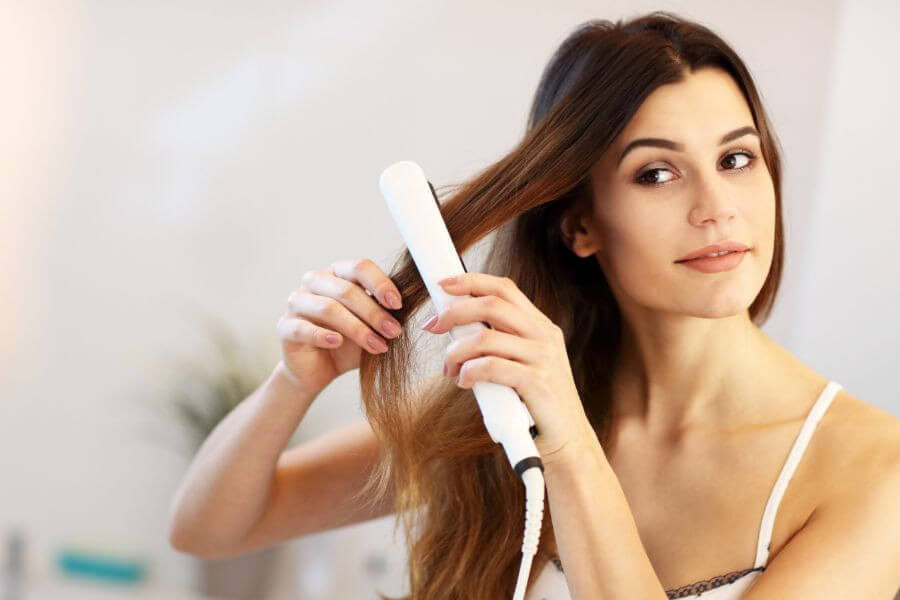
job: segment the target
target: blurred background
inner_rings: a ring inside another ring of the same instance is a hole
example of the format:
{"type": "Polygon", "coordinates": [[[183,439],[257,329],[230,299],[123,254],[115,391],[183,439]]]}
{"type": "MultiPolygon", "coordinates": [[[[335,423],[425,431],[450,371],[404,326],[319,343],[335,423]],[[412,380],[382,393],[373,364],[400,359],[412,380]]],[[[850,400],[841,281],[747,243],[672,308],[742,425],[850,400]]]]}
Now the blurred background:
{"type": "MultiPolygon", "coordinates": [[[[167,512],[172,496],[204,432],[270,373],[280,356],[275,326],[303,273],[343,258],[371,257],[386,271],[402,246],[377,187],[380,171],[397,160],[416,160],[437,187],[462,181],[512,148],[524,132],[527,110],[542,69],[559,42],[579,23],[592,18],[622,19],[654,9],[670,10],[705,23],[735,47],[755,77],[783,147],[787,261],[780,297],[764,330],[808,364],[866,402],[900,415],[894,377],[900,348],[900,284],[895,142],[900,136],[896,2],[824,0],[787,2],[641,1],[474,2],[348,1],[22,2],[0,1],[0,390],[0,552],[8,581],[23,573],[24,598],[206,598],[204,583],[217,566],[173,550],[167,542],[167,512]]],[[[261,579],[250,598],[369,598],[404,592],[404,549],[389,517],[288,542],[221,570],[261,579]]],[[[296,432],[292,445],[362,418],[356,371],[339,378],[319,396],[296,432]]]]}

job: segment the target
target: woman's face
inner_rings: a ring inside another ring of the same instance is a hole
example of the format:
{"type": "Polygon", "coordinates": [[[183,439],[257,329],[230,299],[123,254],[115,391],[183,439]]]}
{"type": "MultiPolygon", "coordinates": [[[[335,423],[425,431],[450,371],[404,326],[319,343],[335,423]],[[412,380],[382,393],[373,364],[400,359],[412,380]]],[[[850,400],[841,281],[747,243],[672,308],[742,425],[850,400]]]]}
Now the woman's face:
{"type": "Polygon", "coordinates": [[[722,144],[724,136],[745,128],[755,131],[752,114],[739,88],[727,73],[717,68],[706,68],[687,74],[682,82],[661,86],[651,94],[591,172],[594,193],[592,217],[585,223],[590,231],[579,255],[595,254],[621,307],[635,304],[651,309],[709,318],[728,316],[746,310],[756,297],[768,273],[773,254],[775,222],[775,190],[756,135],[739,131],[722,144]],[[712,273],[700,272],[676,261],[695,250],[724,241],[734,241],[750,247],[736,268],[712,273]],[[653,144],[630,146],[633,141],[645,138],[670,141],[653,144]],[[676,148],[658,147],[662,143],[676,148]]]}

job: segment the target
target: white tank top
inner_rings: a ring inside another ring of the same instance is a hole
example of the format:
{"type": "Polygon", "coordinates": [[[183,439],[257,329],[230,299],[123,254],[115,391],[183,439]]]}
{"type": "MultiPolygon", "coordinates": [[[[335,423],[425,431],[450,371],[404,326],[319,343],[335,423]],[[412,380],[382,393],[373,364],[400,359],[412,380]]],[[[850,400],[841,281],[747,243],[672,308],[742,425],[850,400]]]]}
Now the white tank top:
{"type": "MultiPolygon", "coordinates": [[[[750,568],[718,576],[666,591],[668,599],[683,598],[694,599],[702,596],[702,600],[735,600],[740,598],[765,568],[768,558],[775,516],[788,484],[818,424],[836,394],[842,387],[838,382],[830,381],[810,410],[770,495],[764,511],[758,539],[755,564],[750,568]]],[[[526,600],[567,600],[571,599],[560,561],[556,558],[547,563],[526,594],[526,600]]]]}

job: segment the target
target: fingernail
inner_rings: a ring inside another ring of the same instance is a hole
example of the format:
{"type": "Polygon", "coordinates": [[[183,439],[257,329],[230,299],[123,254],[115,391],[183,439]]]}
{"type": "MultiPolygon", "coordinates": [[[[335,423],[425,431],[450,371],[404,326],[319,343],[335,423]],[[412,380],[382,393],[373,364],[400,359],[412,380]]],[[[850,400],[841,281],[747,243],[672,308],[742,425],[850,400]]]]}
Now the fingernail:
{"type": "Polygon", "coordinates": [[[390,291],[386,293],[386,298],[389,306],[393,308],[398,309],[402,307],[401,301],[399,297],[395,292],[390,291]]]}
{"type": "Polygon", "coordinates": [[[438,320],[438,315],[435,315],[421,327],[424,330],[430,329],[438,320]]]}
{"type": "Polygon", "coordinates": [[[397,324],[389,320],[385,320],[382,324],[381,328],[384,333],[389,337],[394,337],[400,333],[401,329],[397,324]]]}
{"type": "Polygon", "coordinates": [[[373,335],[369,335],[367,339],[368,346],[375,352],[383,352],[387,350],[387,346],[385,342],[373,335]]]}
{"type": "Polygon", "coordinates": [[[452,276],[440,280],[437,282],[441,285],[446,285],[455,284],[458,280],[458,276],[452,276]]]}

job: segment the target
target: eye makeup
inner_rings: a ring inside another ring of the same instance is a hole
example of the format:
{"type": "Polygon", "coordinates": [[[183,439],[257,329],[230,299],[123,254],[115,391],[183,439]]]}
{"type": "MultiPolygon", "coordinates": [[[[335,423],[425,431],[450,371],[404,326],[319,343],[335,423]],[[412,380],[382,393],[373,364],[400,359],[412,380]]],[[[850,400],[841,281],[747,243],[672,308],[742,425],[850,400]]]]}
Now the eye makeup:
{"type": "MultiPolygon", "coordinates": [[[[658,187],[676,179],[675,177],[662,181],[651,181],[646,177],[650,174],[665,172],[673,172],[668,167],[652,167],[639,170],[637,175],[633,178],[632,182],[639,185],[647,187],[658,187]]],[[[741,148],[737,148],[727,153],[719,162],[721,164],[722,161],[730,157],[743,155],[747,157],[747,164],[742,166],[722,169],[726,171],[743,171],[752,168],[755,164],[758,156],[753,152],[747,149],[741,148]]]]}

